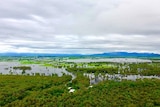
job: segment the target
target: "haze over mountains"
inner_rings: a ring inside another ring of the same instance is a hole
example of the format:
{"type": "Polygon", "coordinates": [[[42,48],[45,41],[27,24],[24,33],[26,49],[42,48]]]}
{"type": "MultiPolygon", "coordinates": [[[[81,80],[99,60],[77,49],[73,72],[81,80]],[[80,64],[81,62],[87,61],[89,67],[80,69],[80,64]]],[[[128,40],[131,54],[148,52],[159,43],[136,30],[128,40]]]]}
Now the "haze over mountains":
{"type": "Polygon", "coordinates": [[[54,56],[52,57],[56,56],[58,57],[69,56],[86,56],[101,57],[160,57],[160,54],[150,53],[143,53],[131,52],[133,53],[125,52],[106,52],[108,53],[94,54],[87,55],[81,54],[58,54],[44,53],[0,53],[0,56],[54,56]]]}

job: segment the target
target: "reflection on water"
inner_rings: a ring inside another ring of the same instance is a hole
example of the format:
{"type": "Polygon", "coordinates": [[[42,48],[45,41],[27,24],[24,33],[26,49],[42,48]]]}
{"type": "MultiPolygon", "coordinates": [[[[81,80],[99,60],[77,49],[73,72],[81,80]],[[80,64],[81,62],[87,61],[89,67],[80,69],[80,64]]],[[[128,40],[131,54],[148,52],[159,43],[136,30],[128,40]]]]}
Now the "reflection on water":
{"type": "Polygon", "coordinates": [[[74,78],[76,77],[71,73],[67,71],[63,68],[59,68],[47,67],[35,64],[26,65],[26,64],[24,65],[17,62],[0,62],[0,73],[3,74],[11,74],[15,75],[18,74],[22,74],[22,70],[18,69],[14,69],[14,67],[21,66],[30,66],[31,68],[31,70],[25,70],[25,74],[32,75],[36,75],[34,74],[39,73],[39,75],[44,75],[48,76],[50,75],[57,74],[58,76],[62,76],[63,74],[67,74],[72,76],[74,78]]]}
{"type": "Polygon", "coordinates": [[[110,74],[106,74],[102,75],[101,73],[97,75],[96,75],[93,73],[84,73],[83,75],[88,77],[90,80],[90,84],[96,84],[101,81],[108,80],[115,80],[120,81],[126,79],[127,80],[131,80],[135,81],[136,79],[140,79],[149,78],[147,79],[155,78],[160,79],[160,77],[158,76],[148,76],[134,75],[126,75],[116,74],[112,75],[110,74]]]}

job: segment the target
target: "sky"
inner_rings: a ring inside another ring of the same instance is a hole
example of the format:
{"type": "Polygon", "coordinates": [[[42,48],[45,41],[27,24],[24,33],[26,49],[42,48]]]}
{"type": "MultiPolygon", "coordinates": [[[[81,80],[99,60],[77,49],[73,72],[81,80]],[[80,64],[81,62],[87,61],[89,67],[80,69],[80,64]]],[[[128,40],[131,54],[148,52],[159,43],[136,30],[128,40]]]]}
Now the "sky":
{"type": "Polygon", "coordinates": [[[141,52],[160,53],[160,0],[66,0],[4,0],[0,0],[0,53],[12,52],[25,53],[61,53],[88,54],[97,53],[126,51],[127,52],[141,52]]]}

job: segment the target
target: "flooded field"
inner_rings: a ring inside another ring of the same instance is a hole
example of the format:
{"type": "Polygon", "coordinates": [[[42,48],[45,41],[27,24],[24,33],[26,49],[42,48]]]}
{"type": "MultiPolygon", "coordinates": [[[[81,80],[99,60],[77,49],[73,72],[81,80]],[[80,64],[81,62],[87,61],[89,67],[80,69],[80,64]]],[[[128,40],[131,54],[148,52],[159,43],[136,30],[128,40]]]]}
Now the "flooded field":
{"type": "Polygon", "coordinates": [[[12,74],[16,75],[18,74],[22,74],[22,72],[23,70],[18,69],[14,69],[14,67],[24,67],[22,66],[26,67],[30,67],[32,69],[28,70],[25,70],[25,74],[34,75],[37,73],[39,73],[39,75],[45,75],[47,76],[57,74],[55,75],[62,76],[64,74],[72,75],[73,76],[71,73],[67,72],[64,68],[60,68],[46,67],[41,65],[35,64],[22,64],[18,62],[0,62],[0,73],[3,74],[12,74]]]}
{"type": "MultiPolygon", "coordinates": [[[[18,61],[13,61],[15,62],[9,61],[1,61],[0,64],[0,74],[4,74],[21,75],[30,75],[34,76],[35,75],[50,76],[54,75],[61,76],[65,74],[73,76],[72,77],[72,79],[76,78],[76,74],[77,75],[75,72],[81,73],[85,76],[87,76],[90,80],[90,84],[96,84],[101,81],[108,80],[118,80],[120,81],[124,79],[128,80],[132,80],[135,81],[136,79],[151,78],[155,78],[160,79],[160,75],[151,75],[155,73],[148,75],[139,74],[139,73],[143,73],[146,72],[146,69],[151,69],[155,68],[159,73],[158,69],[160,68],[156,68],[153,66],[150,67],[152,68],[147,68],[147,66],[152,64],[152,61],[148,59],[125,58],[113,58],[95,59],[91,59],[87,58],[89,59],[80,59],[55,61],[50,61],[49,59],[37,60],[39,61],[38,62],[43,62],[42,63],[36,64],[37,62],[35,62],[32,64],[23,64],[18,61]],[[24,69],[15,69],[15,67],[30,67],[30,69],[22,70],[24,69]],[[148,65],[143,65],[144,64],[142,63],[147,63],[148,65]],[[130,64],[132,63],[136,63],[134,65],[130,64]],[[138,65],[138,63],[141,64],[143,64],[142,65],[138,65]],[[122,63],[126,63],[127,64],[122,64],[122,63]],[[57,67],[60,66],[61,66],[61,68],[57,67]],[[103,75],[101,74],[103,71],[103,75]],[[69,70],[70,68],[71,70],[71,71],[69,70]],[[48,60],[48,64],[47,61],[47,60],[48,60]],[[118,63],[120,64],[115,64],[118,63]]],[[[31,61],[29,61],[29,63],[33,62],[31,61]]],[[[156,64],[156,67],[159,67],[159,65],[157,66],[156,64]]],[[[158,74],[157,72],[154,74],[158,74]]],[[[147,73],[149,74],[151,72],[147,73]]]]}
{"type": "Polygon", "coordinates": [[[66,62],[71,62],[80,63],[85,62],[83,63],[87,62],[85,63],[94,62],[110,62],[123,63],[141,63],[148,62],[152,62],[152,61],[147,59],[143,59],[129,58],[104,58],[102,59],[78,59],[70,60],[66,60],[66,62]]]}
{"type": "Polygon", "coordinates": [[[79,59],[67,60],[67,62],[72,62],[76,64],[71,68],[70,68],[67,70],[76,73],[80,73],[78,72],[84,73],[82,74],[90,79],[90,84],[96,84],[102,81],[107,80],[117,80],[115,81],[130,80],[135,81],[138,79],[150,79],[154,78],[156,79],[160,79],[160,63],[158,62],[153,62],[152,60],[146,59],[127,58],[106,58],[102,59],[79,59]]]}
{"type": "Polygon", "coordinates": [[[93,73],[84,73],[83,75],[88,77],[90,80],[90,84],[93,85],[91,84],[96,84],[102,81],[107,80],[117,80],[115,81],[129,80],[136,81],[138,79],[146,79],[144,78],[148,79],[152,79],[155,78],[156,79],[160,79],[160,76],[149,76],[135,75],[128,75],[114,74],[115,75],[107,74],[107,73],[102,75],[101,73],[97,75],[96,75],[93,73]]]}

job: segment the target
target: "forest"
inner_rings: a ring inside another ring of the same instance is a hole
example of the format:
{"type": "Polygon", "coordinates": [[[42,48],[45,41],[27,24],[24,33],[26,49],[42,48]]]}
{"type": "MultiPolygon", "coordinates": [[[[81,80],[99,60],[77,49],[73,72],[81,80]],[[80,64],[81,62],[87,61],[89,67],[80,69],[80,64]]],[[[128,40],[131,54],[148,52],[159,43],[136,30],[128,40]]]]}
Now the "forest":
{"type": "Polygon", "coordinates": [[[136,81],[132,81],[124,80],[120,82],[112,81],[104,81],[97,84],[92,87],[89,87],[89,81],[87,78],[79,76],[71,83],[71,76],[67,76],[67,75],[61,77],[37,76],[18,76],[9,75],[5,76],[1,75],[0,78],[0,88],[1,86],[0,95],[0,106],[9,107],[21,107],[36,106],[65,107],[92,107],[99,106],[101,107],[106,106],[111,107],[116,106],[125,107],[123,106],[132,107],[138,107],[136,106],[143,107],[141,106],[146,107],[160,106],[160,80],[158,79],[144,79],[142,80],[140,79],[136,81]],[[68,90],[68,86],[70,86],[76,89],[77,90],[73,93],[69,93],[68,90]]]}

